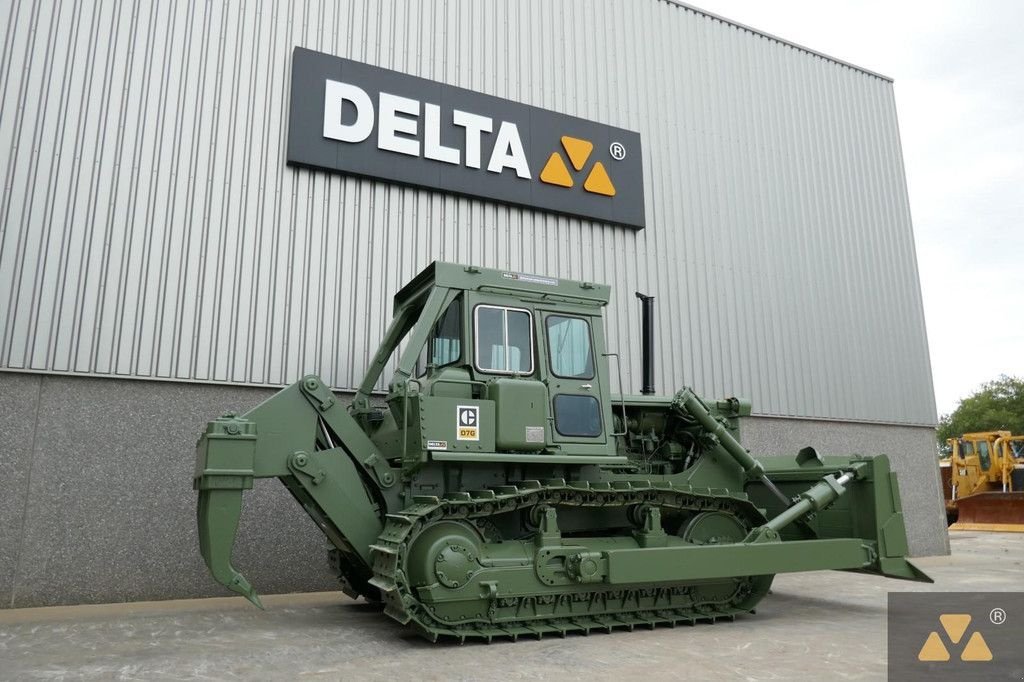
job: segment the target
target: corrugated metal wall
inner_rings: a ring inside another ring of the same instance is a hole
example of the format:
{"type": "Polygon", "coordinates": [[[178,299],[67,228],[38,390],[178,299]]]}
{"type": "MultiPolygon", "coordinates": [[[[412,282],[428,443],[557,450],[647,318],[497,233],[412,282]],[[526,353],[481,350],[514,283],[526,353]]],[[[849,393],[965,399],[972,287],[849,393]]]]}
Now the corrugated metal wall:
{"type": "Polygon", "coordinates": [[[355,385],[386,326],[392,293],[433,258],[611,283],[617,288],[608,320],[610,344],[623,353],[630,388],[639,387],[636,289],[658,295],[658,389],[667,392],[687,382],[709,395],[749,395],[763,414],[931,424],[935,414],[917,270],[891,82],[671,3],[648,0],[501,1],[113,2],[8,2],[0,63],[0,225],[0,368],[279,385],[313,370],[343,389],[355,385]],[[648,229],[640,231],[289,167],[284,162],[291,50],[298,45],[638,131],[643,136],[648,229]]]}

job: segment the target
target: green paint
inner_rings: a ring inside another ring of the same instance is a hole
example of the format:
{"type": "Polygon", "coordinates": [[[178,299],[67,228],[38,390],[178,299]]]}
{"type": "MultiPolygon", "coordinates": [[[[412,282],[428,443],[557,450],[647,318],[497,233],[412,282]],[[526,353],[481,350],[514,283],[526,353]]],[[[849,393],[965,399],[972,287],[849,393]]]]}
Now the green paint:
{"type": "Polygon", "coordinates": [[[213,420],[198,444],[196,482],[201,552],[215,580],[259,604],[255,591],[230,562],[244,492],[257,477],[279,477],[332,543],[331,560],[346,594],[384,601],[385,613],[429,637],[492,638],[731,618],[751,611],[767,592],[775,573],[832,568],[914,580],[930,580],[904,558],[907,548],[897,482],[886,457],[821,457],[808,448],[791,458],[755,459],[740,443],[739,418],[750,413],[749,403],[733,399],[707,403],[685,387],[672,397],[613,395],[602,316],[611,291],[603,286],[435,262],[395,296],[394,319],[351,406],[346,410],[316,376],[306,377],[245,414],[213,420]],[[371,391],[396,352],[397,366],[382,404],[373,404],[371,391]]]}

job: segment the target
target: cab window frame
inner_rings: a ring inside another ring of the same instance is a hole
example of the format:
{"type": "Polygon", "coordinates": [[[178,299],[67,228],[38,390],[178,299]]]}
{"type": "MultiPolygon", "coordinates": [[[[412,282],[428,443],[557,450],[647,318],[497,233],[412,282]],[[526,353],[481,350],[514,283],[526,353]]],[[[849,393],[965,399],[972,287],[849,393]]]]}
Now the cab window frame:
{"type": "Polygon", "coordinates": [[[532,376],[536,370],[536,343],[534,329],[534,315],[529,309],[488,303],[478,303],[473,308],[473,327],[472,362],[474,369],[480,372],[490,374],[532,376]],[[503,311],[504,332],[503,341],[505,351],[505,365],[509,366],[509,355],[508,312],[518,312],[527,314],[527,326],[529,337],[529,362],[527,371],[485,368],[480,365],[480,312],[483,308],[503,311]]]}
{"type": "Polygon", "coordinates": [[[444,310],[431,327],[431,331],[417,361],[417,377],[425,376],[433,354],[433,345],[436,341],[438,327],[444,322],[452,308],[457,306],[457,318],[456,322],[457,336],[453,338],[458,342],[459,351],[456,357],[446,362],[435,365],[436,369],[462,364],[465,355],[464,332],[464,308],[463,299],[461,295],[454,298],[444,310]]]}

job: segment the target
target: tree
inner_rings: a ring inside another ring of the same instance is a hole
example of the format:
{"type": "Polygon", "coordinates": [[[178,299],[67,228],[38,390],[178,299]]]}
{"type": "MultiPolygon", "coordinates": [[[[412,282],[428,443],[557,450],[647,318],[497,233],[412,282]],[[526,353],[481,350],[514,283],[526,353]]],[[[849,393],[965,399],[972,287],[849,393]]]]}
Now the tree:
{"type": "Polygon", "coordinates": [[[954,411],[940,418],[937,435],[940,446],[944,445],[946,440],[970,432],[1005,430],[1011,431],[1016,435],[1024,435],[1024,379],[1003,375],[998,378],[984,384],[969,397],[962,399],[954,411]]]}

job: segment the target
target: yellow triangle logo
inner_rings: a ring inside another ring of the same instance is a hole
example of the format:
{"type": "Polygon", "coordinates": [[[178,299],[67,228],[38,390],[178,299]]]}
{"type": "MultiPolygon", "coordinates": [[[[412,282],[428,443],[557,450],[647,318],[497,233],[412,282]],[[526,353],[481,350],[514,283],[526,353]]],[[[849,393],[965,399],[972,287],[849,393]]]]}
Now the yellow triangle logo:
{"type": "Polygon", "coordinates": [[[955,644],[959,642],[971,621],[971,615],[967,614],[944,614],[939,617],[940,622],[945,630],[951,641],[955,644]]]}
{"type": "Polygon", "coordinates": [[[932,631],[929,635],[925,643],[918,654],[918,660],[923,662],[934,661],[948,661],[950,657],[937,632],[932,631]]]}
{"type": "Polygon", "coordinates": [[[560,154],[556,152],[551,154],[540,175],[540,180],[543,182],[564,187],[573,187],[573,182],[568,170],[560,154]]]}
{"type": "Polygon", "coordinates": [[[568,136],[561,136],[561,142],[575,170],[579,171],[583,168],[593,149],[593,144],[589,141],[568,136]]]}
{"type": "Polygon", "coordinates": [[[974,632],[971,636],[960,657],[962,661],[977,662],[991,661],[994,658],[992,653],[980,632],[974,632]]]}
{"type": "Polygon", "coordinates": [[[589,192],[600,194],[611,197],[616,195],[616,190],[609,177],[604,165],[600,162],[596,162],[584,184],[584,188],[589,192]]]}

